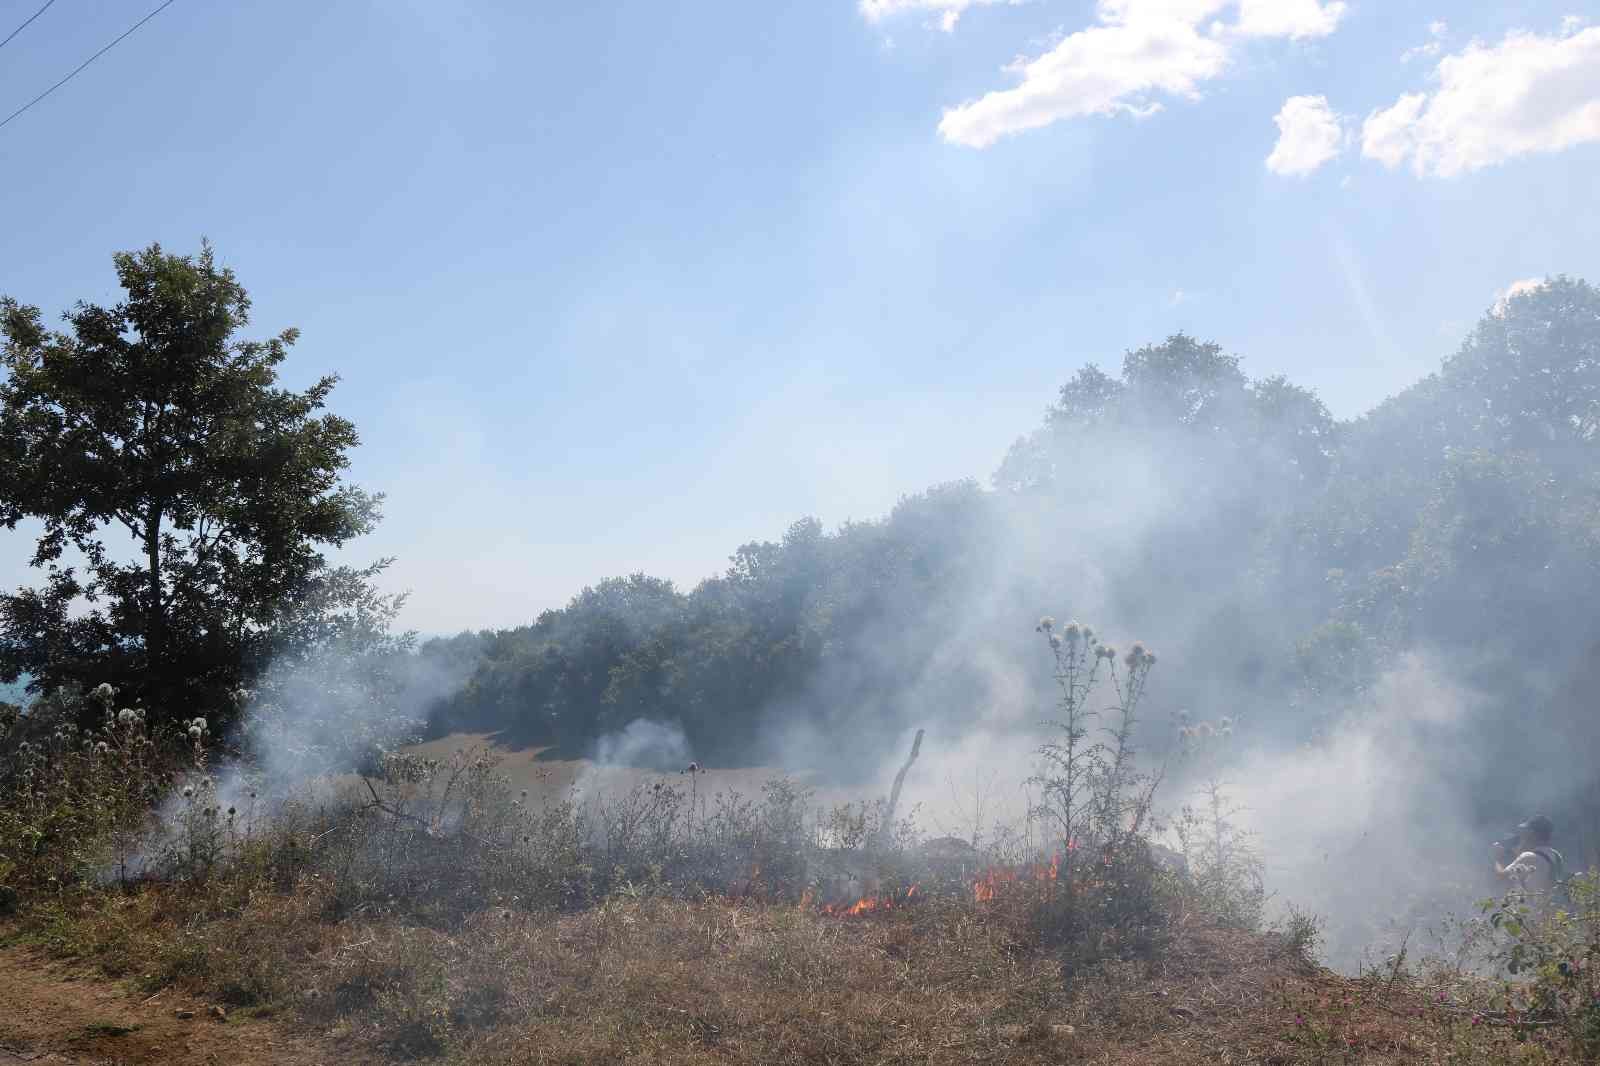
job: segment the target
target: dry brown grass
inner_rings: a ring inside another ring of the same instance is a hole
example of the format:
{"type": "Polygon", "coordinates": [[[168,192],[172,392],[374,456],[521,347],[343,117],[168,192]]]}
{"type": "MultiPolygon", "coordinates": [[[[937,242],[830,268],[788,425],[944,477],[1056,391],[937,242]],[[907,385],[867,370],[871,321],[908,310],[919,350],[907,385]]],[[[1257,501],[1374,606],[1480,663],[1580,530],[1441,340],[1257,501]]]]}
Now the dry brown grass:
{"type": "Polygon", "coordinates": [[[397,760],[362,801],[288,801],[270,823],[228,839],[224,860],[118,890],[87,874],[72,882],[32,878],[5,935],[88,961],[153,993],[169,988],[247,1015],[271,1014],[343,1044],[351,1061],[437,1060],[503,1066],[525,1063],[792,1063],[828,1066],[910,1063],[1252,1063],[1304,1066],[1326,1063],[1559,1064],[1550,1029],[1516,1035],[1427,1002],[1402,975],[1385,984],[1344,980],[1306,962],[1292,938],[1216,929],[1191,916],[1223,913],[1133,859],[1061,896],[1064,884],[1021,878],[988,903],[973,899],[970,868],[940,873],[908,849],[838,855],[817,844],[799,791],[776,783],[760,802],[687,824],[659,789],[596,811],[603,837],[569,808],[535,806],[497,774],[491,760],[463,752],[441,769],[397,760]],[[885,893],[912,875],[923,889],[914,903],[849,919],[796,901],[830,862],[846,859],[884,876],[885,893]],[[763,897],[728,900],[730,890],[763,897]]]}
{"type": "Polygon", "coordinates": [[[58,916],[57,928],[73,930],[72,949],[153,986],[171,984],[218,1001],[280,1012],[383,1062],[430,1058],[495,1066],[540,1063],[794,1063],[839,1066],[904,1063],[1257,1063],[1296,1066],[1326,1063],[1558,1063],[1552,1050],[1437,1010],[1406,990],[1341,978],[1308,964],[1280,937],[1182,926],[1160,959],[1102,965],[1068,985],[1053,955],[1032,943],[1019,910],[946,899],[871,917],[837,918],[794,905],[614,897],[582,913],[559,915],[491,908],[450,929],[424,928],[379,913],[326,922],[314,881],[289,894],[262,894],[209,918],[178,890],[151,890],[58,916]]]}

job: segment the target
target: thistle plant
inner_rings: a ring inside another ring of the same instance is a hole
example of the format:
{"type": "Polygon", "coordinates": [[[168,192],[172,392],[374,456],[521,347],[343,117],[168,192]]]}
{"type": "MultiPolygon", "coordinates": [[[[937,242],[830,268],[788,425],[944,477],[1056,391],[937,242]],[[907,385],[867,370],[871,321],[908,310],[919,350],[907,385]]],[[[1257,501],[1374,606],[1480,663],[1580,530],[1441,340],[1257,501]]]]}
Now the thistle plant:
{"type": "Polygon", "coordinates": [[[1057,717],[1050,723],[1054,735],[1039,748],[1043,768],[1030,782],[1040,790],[1040,799],[1031,813],[1052,827],[1064,847],[1063,865],[1070,872],[1092,848],[1103,860],[1144,830],[1161,774],[1138,769],[1136,742],[1137,712],[1157,657],[1139,642],[1120,658],[1115,648],[1100,642],[1092,627],[1071,621],[1058,629],[1054,619],[1045,616],[1035,629],[1045,635],[1055,660],[1054,679],[1058,687],[1057,717]],[[1115,701],[1100,711],[1090,704],[1103,678],[1109,680],[1115,701]]]}

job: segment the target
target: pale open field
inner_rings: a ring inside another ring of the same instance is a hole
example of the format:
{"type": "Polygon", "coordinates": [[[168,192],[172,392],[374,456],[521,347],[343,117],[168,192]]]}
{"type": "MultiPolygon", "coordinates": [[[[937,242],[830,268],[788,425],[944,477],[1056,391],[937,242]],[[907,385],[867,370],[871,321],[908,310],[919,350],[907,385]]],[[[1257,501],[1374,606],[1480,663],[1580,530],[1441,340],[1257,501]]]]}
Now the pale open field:
{"type": "MultiPolygon", "coordinates": [[[[621,794],[641,784],[663,782],[689,789],[690,775],[682,773],[662,773],[643,768],[602,766],[586,759],[540,759],[545,748],[512,749],[495,744],[489,734],[457,733],[407,749],[427,757],[445,759],[459,749],[487,748],[500,758],[498,769],[518,789],[527,789],[531,800],[562,799],[580,785],[583,797],[621,794]]],[[[759,797],[766,782],[785,777],[814,790],[812,807],[822,807],[877,798],[872,794],[852,793],[816,785],[814,771],[797,771],[768,766],[702,770],[696,775],[695,788],[698,795],[710,799],[718,793],[735,793],[748,798],[759,797]]]]}

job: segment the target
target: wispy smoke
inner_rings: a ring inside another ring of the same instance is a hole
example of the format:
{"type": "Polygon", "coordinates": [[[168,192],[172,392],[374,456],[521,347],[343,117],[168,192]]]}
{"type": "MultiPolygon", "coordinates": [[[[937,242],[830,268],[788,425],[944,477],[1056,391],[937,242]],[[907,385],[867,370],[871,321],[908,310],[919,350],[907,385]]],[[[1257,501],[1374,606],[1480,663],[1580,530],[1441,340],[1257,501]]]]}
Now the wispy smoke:
{"type": "Polygon", "coordinates": [[[151,838],[120,869],[107,870],[107,876],[136,876],[158,867],[185,834],[185,816],[198,804],[214,807],[217,826],[243,834],[279,810],[290,796],[303,801],[333,792],[340,775],[356,770],[372,772],[377,754],[414,738],[433,703],[464,683],[468,673],[466,665],[443,663],[410,653],[358,654],[332,647],[272,664],[252,691],[239,693],[242,710],[221,748],[212,754],[206,771],[182,775],[156,810],[151,838]]]}
{"type": "Polygon", "coordinates": [[[682,771],[692,760],[688,742],[679,725],[637,718],[619,732],[603,736],[596,743],[592,761],[602,767],[623,767],[645,769],[663,773],[682,771]]]}

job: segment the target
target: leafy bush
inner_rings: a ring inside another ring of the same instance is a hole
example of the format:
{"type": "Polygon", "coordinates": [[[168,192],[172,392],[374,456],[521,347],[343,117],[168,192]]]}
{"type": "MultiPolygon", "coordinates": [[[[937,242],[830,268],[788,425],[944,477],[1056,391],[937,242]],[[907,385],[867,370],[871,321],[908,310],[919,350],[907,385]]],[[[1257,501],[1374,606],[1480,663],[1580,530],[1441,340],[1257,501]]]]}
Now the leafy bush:
{"type": "Polygon", "coordinates": [[[1559,1028],[1588,1061],[1600,1057],[1600,874],[1593,871],[1572,876],[1566,884],[1566,899],[1558,901],[1532,900],[1517,892],[1483,905],[1489,931],[1489,956],[1511,979],[1502,986],[1500,1007],[1512,1021],[1530,1027],[1549,1025],[1559,1028]]]}

